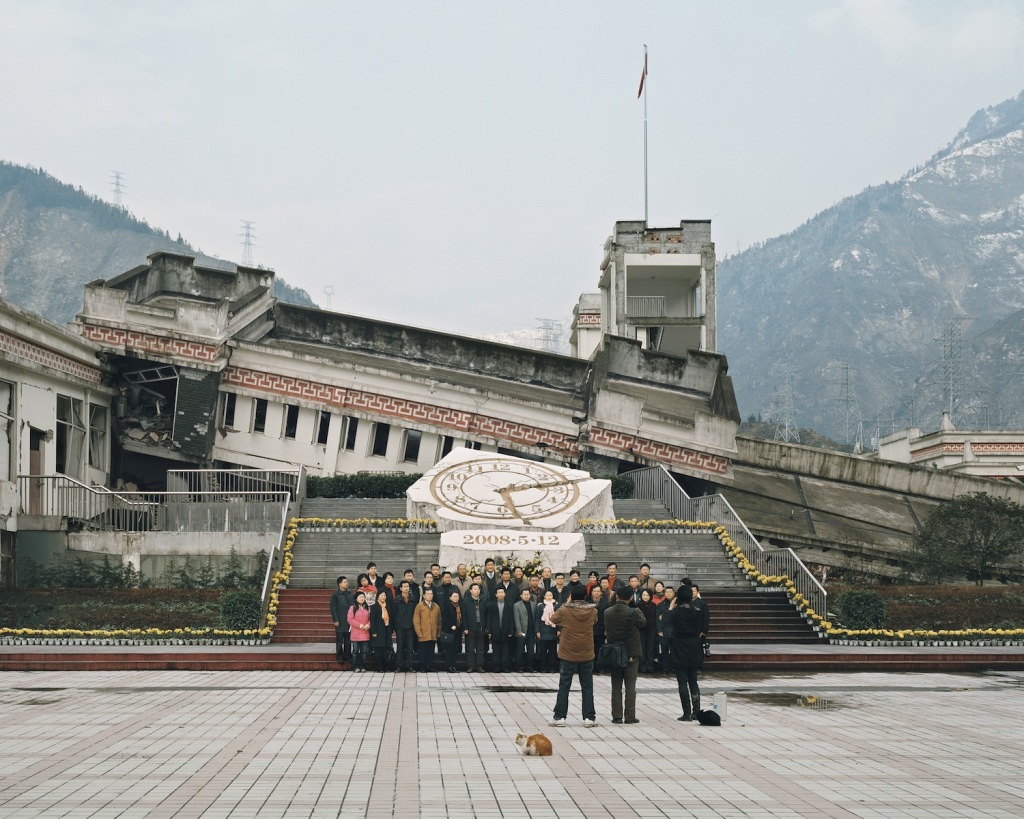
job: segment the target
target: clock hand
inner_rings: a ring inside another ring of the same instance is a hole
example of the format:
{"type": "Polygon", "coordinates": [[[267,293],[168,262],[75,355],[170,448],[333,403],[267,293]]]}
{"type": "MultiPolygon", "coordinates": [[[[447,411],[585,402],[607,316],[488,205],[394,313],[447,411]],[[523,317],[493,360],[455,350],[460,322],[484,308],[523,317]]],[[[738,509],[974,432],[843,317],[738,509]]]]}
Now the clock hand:
{"type": "Polygon", "coordinates": [[[512,514],[514,516],[524,523],[527,522],[517,508],[515,504],[510,497],[510,493],[513,488],[511,487],[507,487],[495,490],[501,497],[505,506],[512,514]]]}
{"type": "Polygon", "coordinates": [[[579,479],[565,479],[542,483],[533,483],[515,484],[507,486],[504,491],[520,491],[528,489],[541,488],[545,488],[575,484],[588,479],[581,478],[579,479]]]}

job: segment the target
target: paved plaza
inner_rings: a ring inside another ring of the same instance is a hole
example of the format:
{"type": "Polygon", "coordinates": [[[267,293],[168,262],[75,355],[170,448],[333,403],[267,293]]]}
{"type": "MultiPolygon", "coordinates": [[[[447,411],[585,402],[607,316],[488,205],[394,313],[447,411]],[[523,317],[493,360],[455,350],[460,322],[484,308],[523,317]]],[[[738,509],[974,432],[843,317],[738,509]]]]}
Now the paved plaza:
{"type": "Polygon", "coordinates": [[[587,730],[581,725],[578,688],[571,696],[568,728],[547,728],[557,688],[557,675],[429,674],[354,674],[342,672],[126,672],[11,672],[0,674],[0,817],[548,817],[1021,817],[1024,808],[1024,672],[765,675],[706,675],[701,682],[707,704],[716,690],[728,692],[727,720],[717,729],[675,721],[680,712],[674,681],[664,677],[641,678],[637,726],[610,724],[608,677],[595,678],[600,726],[587,730]],[[515,733],[542,731],[554,742],[554,757],[520,757],[512,744],[515,733]]]}

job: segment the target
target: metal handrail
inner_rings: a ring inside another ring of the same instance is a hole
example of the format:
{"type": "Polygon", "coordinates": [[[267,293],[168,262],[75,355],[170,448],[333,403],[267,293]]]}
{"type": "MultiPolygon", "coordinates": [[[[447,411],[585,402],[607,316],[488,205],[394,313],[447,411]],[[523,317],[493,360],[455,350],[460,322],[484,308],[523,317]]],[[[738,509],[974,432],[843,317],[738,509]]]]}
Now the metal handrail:
{"type": "Polygon", "coordinates": [[[676,519],[716,522],[726,529],[754,567],[762,574],[768,576],[786,575],[793,581],[796,591],[808,600],[808,605],[824,618],[827,614],[827,592],[802,561],[791,548],[764,548],[743,522],[725,497],[720,494],[690,498],[663,465],[639,468],[623,474],[633,479],[633,499],[661,500],[676,519]]]}
{"type": "Polygon", "coordinates": [[[218,491],[226,493],[244,491],[270,491],[266,487],[274,487],[273,491],[289,491],[292,500],[301,499],[304,469],[300,468],[291,470],[270,470],[249,468],[227,469],[193,469],[167,470],[167,485],[169,490],[201,492],[218,491]]]}
{"type": "MultiPolygon", "coordinates": [[[[223,526],[212,526],[212,513],[206,525],[187,528],[181,524],[184,519],[193,522],[195,508],[205,503],[209,511],[233,508],[237,504],[252,504],[261,514],[268,510],[268,505],[280,503],[286,512],[290,493],[286,491],[238,492],[114,492],[106,488],[91,487],[64,475],[38,476],[22,475],[18,477],[20,514],[63,517],[81,524],[83,528],[92,530],[133,532],[174,530],[181,531],[228,531],[223,526]],[[170,518],[176,518],[177,526],[167,525],[170,518]],[[190,510],[187,515],[182,512],[186,507],[190,510]]],[[[225,511],[225,524],[229,514],[225,511]]]]}
{"type": "Polygon", "coordinates": [[[665,296],[647,296],[637,297],[631,296],[627,298],[627,316],[630,318],[658,318],[667,316],[666,307],[667,301],[665,296]]]}
{"type": "Polygon", "coordinates": [[[266,617],[267,609],[269,602],[269,596],[272,590],[270,587],[271,579],[274,572],[274,565],[277,552],[282,551],[286,532],[289,512],[288,505],[284,504],[282,510],[281,526],[278,539],[275,543],[270,544],[267,565],[261,595],[263,618],[266,617]]]}

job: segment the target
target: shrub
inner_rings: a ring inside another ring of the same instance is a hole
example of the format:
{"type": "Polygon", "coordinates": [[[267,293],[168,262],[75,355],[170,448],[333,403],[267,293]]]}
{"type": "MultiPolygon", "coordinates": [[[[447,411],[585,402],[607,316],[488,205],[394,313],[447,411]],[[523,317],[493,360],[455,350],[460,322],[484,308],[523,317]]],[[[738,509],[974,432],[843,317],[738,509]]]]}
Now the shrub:
{"type": "Polygon", "coordinates": [[[839,618],[844,627],[851,629],[866,629],[882,627],[885,621],[885,606],[881,596],[877,592],[870,590],[852,590],[842,594],[836,601],[836,607],[839,618]]]}
{"type": "Polygon", "coordinates": [[[259,596],[256,592],[248,590],[240,590],[226,593],[221,599],[221,617],[224,627],[232,629],[253,629],[258,628],[262,608],[262,604],[259,596]]]}
{"type": "Polygon", "coordinates": [[[611,491],[613,499],[629,499],[633,497],[634,483],[632,478],[626,475],[616,475],[610,477],[611,483],[611,491]]]}
{"type": "Polygon", "coordinates": [[[363,471],[353,474],[345,474],[320,477],[314,476],[307,479],[307,496],[311,498],[332,498],[355,497],[378,498],[404,498],[409,487],[420,478],[422,474],[388,473],[379,473],[363,471]]]}

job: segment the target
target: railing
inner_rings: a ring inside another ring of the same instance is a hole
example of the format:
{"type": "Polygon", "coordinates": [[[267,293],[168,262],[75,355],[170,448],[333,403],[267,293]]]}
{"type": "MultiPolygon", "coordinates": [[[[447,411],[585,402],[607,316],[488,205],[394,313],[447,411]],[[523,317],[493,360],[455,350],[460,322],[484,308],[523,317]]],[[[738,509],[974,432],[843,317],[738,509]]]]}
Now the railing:
{"type": "Polygon", "coordinates": [[[62,517],[85,530],[96,531],[148,532],[155,531],[220,532],[252,532],[269,533],[280,528],[280,518],[287,513],[289,495],[288,491],[215,492],[117,492],[101,487],[91,487],[65,476],[19,476],[20,514],[62,517]]]}
{"type": "Polygon", "coordinates": [[[271,587],[271,579],[274,573],[276,557],[283,549],[284,542],[288,519],[288,504],[284,503],[282,509],[279,535],[276,541],[269,545],[267,564],[261,595],[262,607],[261,626],[265,621],[270,600],[271,587]]]}
{"type": "Polygon", "coordinates": [[[634,480],[633,499],[661,500],[675,518],[683,520],[715,521],[725,527],[731,537],[758,571],[765,575],[786,575],[793,581],[796,591],[808,600],[808,605],[823,617],[827,616],[827,592],[791,548],[764,548],[749,530],[724,496],[720,494],[690,498],[663,466],[641,468],[625,473],[634,480]]]}
{"type": "Polygon", "coordinates": [[[666,297],[662,296],[655,296],[651,297],[627,297],[627,316],[630,318],[658,318],[666,316],[666,297]]]}
{"type": "Polygon", "coordinates": [[[303,467],[295,470],[229,469],[169,470],[167,474],[167,487],[169,491],[182,492],[220,492],[225,493],[281,491],[288,492],[292,501],[301,500],[304,495],[305,473],[303,467]]]}

